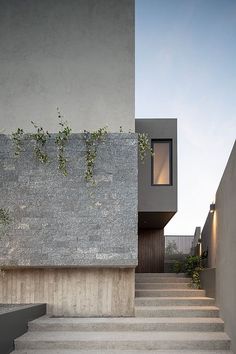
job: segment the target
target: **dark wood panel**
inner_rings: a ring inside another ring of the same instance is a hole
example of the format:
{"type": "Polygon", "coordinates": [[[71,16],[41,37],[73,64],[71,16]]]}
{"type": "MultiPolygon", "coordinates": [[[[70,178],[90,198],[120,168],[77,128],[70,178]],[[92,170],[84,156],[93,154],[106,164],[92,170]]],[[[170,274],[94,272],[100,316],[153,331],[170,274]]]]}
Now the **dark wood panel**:
{"type": "Polygon", "coordinates": [[[141,273],[153,273],[164,272],[164,260],[165,246],[164,233],[164,229],[139,229],[138,242],[138,265],[136,268],[136,272],[141,273]]]}

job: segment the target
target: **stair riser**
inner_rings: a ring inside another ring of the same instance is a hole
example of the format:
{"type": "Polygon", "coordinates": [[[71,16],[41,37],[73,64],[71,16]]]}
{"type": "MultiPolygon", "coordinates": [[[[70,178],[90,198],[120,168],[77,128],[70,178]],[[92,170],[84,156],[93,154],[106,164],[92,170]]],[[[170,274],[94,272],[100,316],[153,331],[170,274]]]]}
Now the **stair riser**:
{"type": "Polygon", "coordinates": [[[131,324],[127,324],[123,323],[121,324],[89,324],[85,325],[79,324],[71,326],[69,325],[49,325],[51,326],[44,325],[30,324],[29,331],[76,331],[89,331],[87,332],[94,331],[104,332],[111,331],[145,331],[188,331],[211,332],[217,332],[224,331],[224,325],[221,323],[185,323],[153,323],[131,324]]]}
{"type": "Polygon", "coordinates": [[[206,300],[191,299],[185,298],[187,299],[174,299],[174,300],[166,298],[155,299],[151,297],[147,298],[144,299],[140,297],[135,299],[135,305],[138,306],[214,306],[216,302],[212,299],[206,300]]]}
{"type": "Polygon", "coordinates": [[[183,283],[190,283],[191,279],[187,278],[172,278],[174,277],[166,278],[148,277],[136,277],[135,280],[136,283],[171,283],[178,283],[176,284],[183,283]]]}
{"type": "Polygon", "coordinates": [[[165,349],[204,349],[215,350],[220,349],[224,350],[229,349],[230,345],[229,341],[225,340],[193,341],[184,341],[174,340],[168,341],[164,340],[134,341],[120,341],[116,342],[112,341],[82,341],[78,340],[68,341],[34,341],[22,341],[16,340],[16,349],[77,349],[75,350],[92,349],[134,349],[144,350],[165,349]]]}
{"type": "Polygon", "coordinates": [[[157,278],[161,277],[168,278],[166,277],[171,278],[169,277],[180,278],[178,277],[182,278],[186,277],[190,278],[189,277],[186,273],[136,273],[135,276],[138,277],[146,277],[144,278],[151,277],[159,277],[157,278]]]}
{"type": "Polygon", "coordinates": [[[203,290],[187,290],[185,291],[184,289],[179,291],[171,290],[157,290],[159,289],[153,290],[146,289],[144,290],[136,290],[135,292],[135,296],[138,297],[204,297],[205,295],[205,291],[203,290]]]}
{"type": "Polygon", "coordinates": [[[136,290],[147,289],[191,289],[190,287],[190,283],[153,283],[136,283],[136,287],[135,285],[136,290]]]}
{"type": "Polygon", "coordinates": [[[135,315],[138,317],[189,317],[187,318],[194,317],[219,317],[219,311],[217,310],[205,310],[207,311],[201,310],[159,310],[158,308],[154,310],[140,309],[142,310],[135,310],[135,315]]]}

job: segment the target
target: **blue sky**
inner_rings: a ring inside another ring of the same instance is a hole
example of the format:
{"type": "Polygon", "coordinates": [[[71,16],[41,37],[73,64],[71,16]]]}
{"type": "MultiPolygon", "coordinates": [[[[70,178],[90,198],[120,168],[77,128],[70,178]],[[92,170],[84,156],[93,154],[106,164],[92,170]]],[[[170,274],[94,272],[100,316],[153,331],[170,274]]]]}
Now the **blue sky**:
{"type": "Polygon", "coordinates": [[[193,234],[195,226],[203,226],[206,217],[220,180],[236,137],[236,0],[136,0],[136,117],[155,117],[178,118],[178,145],[179,211],[166,228],[165,234],[193,234]]]}

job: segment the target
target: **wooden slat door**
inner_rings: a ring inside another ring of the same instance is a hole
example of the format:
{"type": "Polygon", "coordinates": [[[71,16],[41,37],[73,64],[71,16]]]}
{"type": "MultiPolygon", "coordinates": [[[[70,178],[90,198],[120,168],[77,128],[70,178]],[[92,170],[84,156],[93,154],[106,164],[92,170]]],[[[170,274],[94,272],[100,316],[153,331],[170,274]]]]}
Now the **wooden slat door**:
{"type": "Polygon", "coordinates": [[[165,248],[164,229],[140,229],[138,237],[138,265],[136,268],[136,272],[141,273],[155,273],[164,272],[164,258],[165,248]]]}

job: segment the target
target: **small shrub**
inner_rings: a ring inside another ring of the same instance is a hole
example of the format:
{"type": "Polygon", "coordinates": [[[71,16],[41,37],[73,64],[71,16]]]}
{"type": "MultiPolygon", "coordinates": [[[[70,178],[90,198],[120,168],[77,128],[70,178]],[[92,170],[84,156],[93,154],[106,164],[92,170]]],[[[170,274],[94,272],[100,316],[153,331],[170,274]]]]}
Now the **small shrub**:
{"type": "Polygon", "coordinates": [[[183,262],[176,261],[173,267],[174,272],[178,273],[183,272],[190,276],[191,276],[191,287],[199,289],[201,287],[200,278],[200,272],[201,272],[203,268],[201,264],[201,261],[205,258],[202,256],[187,256],[183,262]]]}

